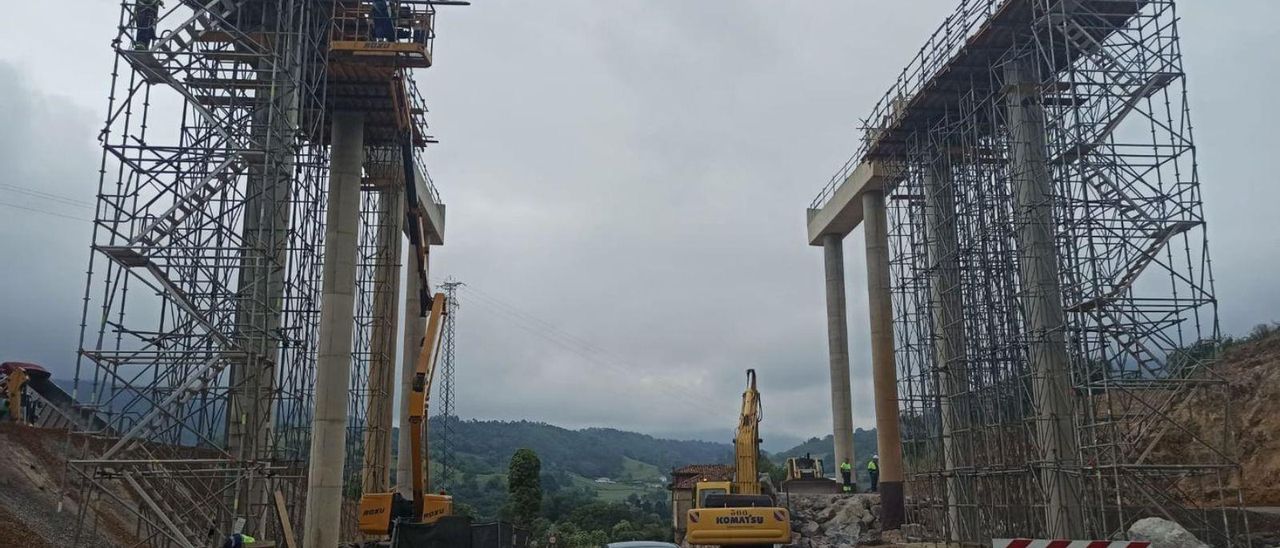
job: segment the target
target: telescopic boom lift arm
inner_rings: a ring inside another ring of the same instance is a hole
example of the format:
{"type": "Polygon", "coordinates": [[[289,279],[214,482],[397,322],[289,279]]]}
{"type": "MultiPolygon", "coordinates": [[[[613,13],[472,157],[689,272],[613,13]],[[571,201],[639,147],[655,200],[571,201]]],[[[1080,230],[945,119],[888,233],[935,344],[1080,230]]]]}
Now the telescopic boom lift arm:
{"type": "Polygon", "coordinates": [[[424,430],[429,397],[439,351],[439,344],[441,321],[448,298],[442,293],[436,293],[432,301],[425,334],[416,363],[415,373],[413,379],[412,390],[409,394],[409,416],[411,441],[413,505],[416,517],[422,515],[424,502],[425,484],[425,461],[423,457],[423,446],[424,430]]]}

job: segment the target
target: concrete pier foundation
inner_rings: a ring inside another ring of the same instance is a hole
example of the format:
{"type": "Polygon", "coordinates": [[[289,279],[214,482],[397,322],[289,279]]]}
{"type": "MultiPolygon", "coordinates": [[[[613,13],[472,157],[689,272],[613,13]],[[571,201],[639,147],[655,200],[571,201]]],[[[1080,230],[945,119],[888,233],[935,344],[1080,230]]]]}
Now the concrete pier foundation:
{"type": "Polygon", "coordinates": [[[854,461],[851,393],[847,319],[842,236],[835,234],[827,234],[822,237],[824,252],[827,316],[832,403],[835,462],[831,467],[838,470],[840,463],[854,461]]]}
{"type": "Polygon", "coordinates": [[[1054,238],[1053,189],[1046,157],[1045,115],[1035,73],[1035,56],[1027,55],[1009,62],[1004,68],[1007,113],[1010,136],[1010,180],[1014,197],[1014,218],[1028,354],[1033,380],[1032,386],[1041,465],[1040,477],[1045,495],[1047,533],[1053,538],[1083,538],[1084,528],[1080,504],[1081,488],[1072,413],[1070,367],[1064,331],[1065,321],[1054,238]]]}
{"type": "Polygon", "coordinates": [[[884,192],[871,191],[863,194],[864,219],[863,223],[865,240],[873,382],[879,462],[879,491],[881,495],[881,529],[897,529],[905,520],[904,495],[904,475],[900,429],[894,340],[887,211],[884,192]]]}
{"type": "Polygon", "coordinates": [[[330,188],[328,193],[321,307],[318,335],[319,342],[314,391],[314,406],[303,541],[304,548],[331,548],[340,544],[341,507],[343,495],[347,403],[352,355],[356,270],[360,216],[360,190],[363,160],[364,118],[363,113],[339,112],[333,115],[330,166],[330,188]]]}

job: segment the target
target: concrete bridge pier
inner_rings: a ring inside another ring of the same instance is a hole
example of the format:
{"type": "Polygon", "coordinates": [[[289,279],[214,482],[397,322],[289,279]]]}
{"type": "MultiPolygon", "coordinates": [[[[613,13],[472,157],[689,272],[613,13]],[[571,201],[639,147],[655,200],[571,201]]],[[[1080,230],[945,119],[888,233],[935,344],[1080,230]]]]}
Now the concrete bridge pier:
{"type": "Polygon", "coordinates": [[[833,418],[834,452],[835,461],[832,465],[835,470],[847,459],[852,463],[854,459],[852,432],[851,390],[843,251],[843,235],[827,234],[822,237],[824,253],[829,354],[833,418]]]}
{"type": "Polygon", "coordinates": [[[337,112],[332,115],[332,137],[326,225],[321,307],[318,334],[319,341],[314,390],[314,405],[303,540],[305,548],[329,548],[340,545],[340,531],[348,392],[352,355],[358,233],[360,222],[360,190],[364,157],[364,114],[357,112],[337,112]]]}
{"type": "Polygon", "coordinates": [[[382,187],[378,190],[380,205],[377,215],[377,240],[373,289],[373,323],[370,336],[369,386],[369,400],[365,434],[365,450],[362,471],[362,492],[367,493],[385,492],[390,488],[391,437],[393,422],[393,403],[396,384],[395,361],[398,342],[396,337],[399,320],[397,294],[399,290],[401,243],[405,214],[404,192],[395,179],[380,181],[382,187]]]}
{"type": "Polygon", "coordinates": [[[879,491],[881,495],[881,529],[897,529],[905,521],[904,494],[904,469],[902,459],[893,323],[887,212],[884,191],[876,190],[863,193],[864,226],[872,364],[872,373],[879,459],[879,491]]]}
{"type": "Polygon", "coordinates": [[[936,393],[940,395],[940,407],[948,523],[952,538],[958,540],[976,540],[972,484],[959,472],[966,467],[969,454],[966,444],[970,417],[967,402],[971,399],[968,378],[967,337],[964,323],[955,196],[951,162],[944,151],[938,151],[935,159],[924,171],[925,225],[930,276],[934,366],[937,373],[936,393]]]}
{"type": "Polygon", "coordinates": [[[1047,533],[1054,538],[1082,538],[1085,533],[1080,498],[1082,492],[1071,401],[1073,390],[1065,334],[1065,316],[1058,274],[1058,264],[1054,239],[1053,190],[1048,164],[1044,107],[1036,77],[1036,55],[1026,54],[1004,65],[1006,104],[1010,137],[1010,181],[1014,197],[1014,219],[1025,321],[1028,357],[1033,379],[1032,388],[1035,405],[1037,437],[1041,453],[1040,476],[1045,495],[1047,533]]]}

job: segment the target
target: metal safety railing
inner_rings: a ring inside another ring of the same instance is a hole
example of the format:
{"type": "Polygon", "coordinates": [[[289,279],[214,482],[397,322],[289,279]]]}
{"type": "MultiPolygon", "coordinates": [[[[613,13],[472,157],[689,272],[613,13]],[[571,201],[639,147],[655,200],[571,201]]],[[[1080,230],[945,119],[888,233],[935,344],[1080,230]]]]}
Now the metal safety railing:
{"type": "Polygon", "coordinates": [[[861,162],[883,130],[895,124],[900,113],[899,108],[913,97],[938,74],[964,45],[1008,0],[961,0],[960,4],[940,25],[901,72],[899,76],[872,109],[870,115],[862,121],[863,136],[859,147],[821,189],[810,205],[810,209],[819,209],[829,201],[839,186],[861,162]]]}

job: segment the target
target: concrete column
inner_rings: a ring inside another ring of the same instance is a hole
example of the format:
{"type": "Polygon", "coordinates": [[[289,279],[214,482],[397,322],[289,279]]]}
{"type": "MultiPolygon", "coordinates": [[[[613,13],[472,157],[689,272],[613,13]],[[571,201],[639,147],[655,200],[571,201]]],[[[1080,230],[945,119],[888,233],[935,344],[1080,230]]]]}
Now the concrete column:
{"type": "Polygon", "coordinates": [[[946,157],[941,156],[924,171],[925,219],[930,279],[933,345],[942,429],[942,437],[949,530],[955,540],[976,540],[972,485],[959,472],[965,465],[968,454],[965,448],[968,413],[969,385],[967,371],[966,333],[964,325],[956,218],[956,209],[951,166],[946,157]]]}
{"type": "Polygon", "coordinates": [[[823,239],[825,270],[829,352],[829,363],[831,382],[835,463],[832,468],[838,470],[839,465],[847,459],[854,463],[850,372],[842,236],[835,234],[825,234],[823,239]]]}
{"type": "MultiPolygon", "coordinates": [[[[407,499],[412,497],[411,470],[411,453],[412,445],[408,429],[410,428],[408,395],[411,391],[416,361],[426,329],[426,319],[422,314],[420,296],[422,282],[415,266],[418,260],[413,249],[409,248],[405,265],[404,330],[402,340],[400,387],[399,432],[397,449],[396,486],[398,492],[407,499]]],[[[429,271],[429,252],[423,266],[423,271],[429,271]]]]}
{"type": "Polygon", "coordinates": [[[352,353],[358,233],[360,221],[360,189],[363,160],[364,117],[362,113],[338,112],[333,115],[330,166],[330,183],[327,204],[321,309],[318,331],[319,343],[314,390],[314,407],[303,538],[304,548],[331,548],[340,544],[341,508],[343,493],[347,404],[352,353]]]}
{"type": "Polygon", "coordinates": [[[1021,280],[1021,300],[1025,318],[1028,356],[1033,377],[1032,386],[1041,463],[1040,475],[1045,494],[1047,533],[1054,538],[1076,539],[1084,536],[1084,523],[1079,501],[1081,490],[1072,404],[1073,396],[1065,334],[1065,323],[1054,238],[1053,188],[1046,157],[1045,116],[1035,76],[1035,56],[1028,55],[1009,63],[1004,67],[1006,103],[1010,137],[1010,178],[1015,203],[1014,220],[1021,280]]]}
{"type": "Polygon", "coordinates": [[[364,493],[385,492],[390,488],[391,434],[396,377],[396,352],[399,345],[397,338],[401,243],[404,221],[403,190],[399,185],[388,183],[380,192],[377,231],[377,254],[375,260],[373,307],[374,317],[370,335],[369,408],[366,419],[365,444],[362,473],[362,488],[364,493]]]}
{"type": "Polygon", "coordinates": [[[863,194],[864,222],[872,362],[872,373],[875,405],[879,462],[879,490],[881,494],[881,529],[896,529],[903,523],[905,515],[903,486],[904,476],[899,416],[893,322],[887,212],[884,192],[870,191],[863,194]]]}
{"type": "MultiPolygon", "coordinates": [[[[270,443],[273,421],[272,401],[280,356],[277,331],[280,325],[285,286],[289,225],[295,161],[292,145],[298,126],[298,66],[293,58],[286,57],[278,60],[284,70],[274,71],[272,85],[258,90],[254,98],[255,107],[250,134],[254,147],[265,152],[246,156],[246,181],[241,232],[244,250],[240,259],[236,305],[236,336],[238,347],[246,353],[230,361],[226,421],[226,452],[245,463],[272,458],[274,449],[270,443]]],[[[247,518],[246,531],[260,531],[263,525],[254,511],[266,511],[267,481],[262,477],[240,476],[236,489],[227,492],[231,519],[247,518]]]]}

